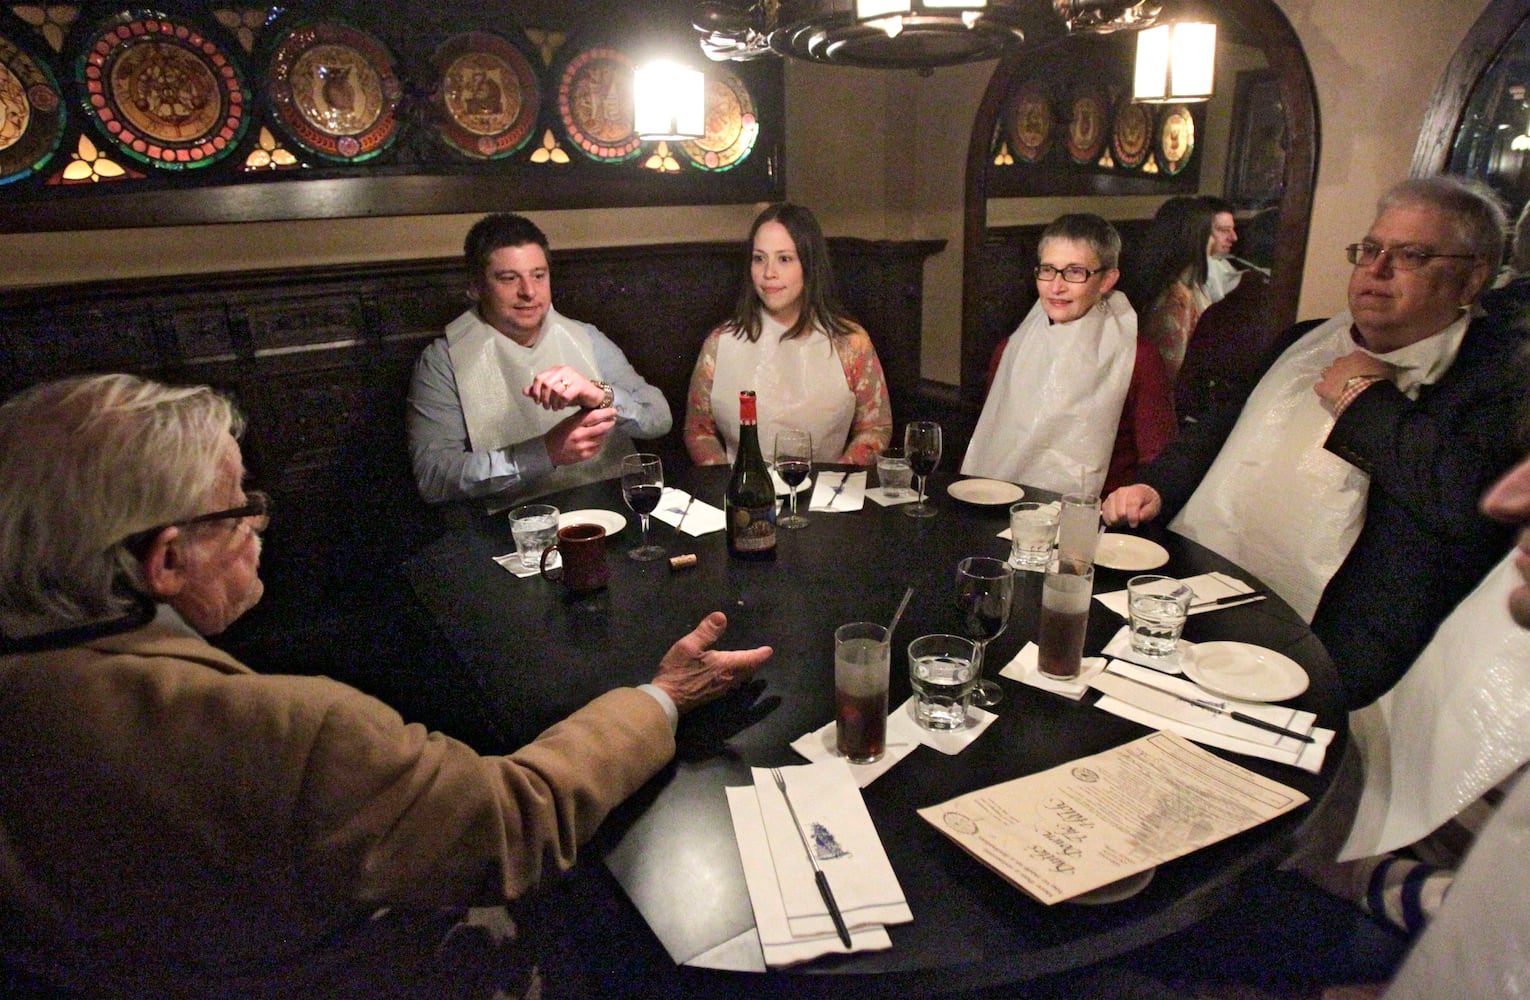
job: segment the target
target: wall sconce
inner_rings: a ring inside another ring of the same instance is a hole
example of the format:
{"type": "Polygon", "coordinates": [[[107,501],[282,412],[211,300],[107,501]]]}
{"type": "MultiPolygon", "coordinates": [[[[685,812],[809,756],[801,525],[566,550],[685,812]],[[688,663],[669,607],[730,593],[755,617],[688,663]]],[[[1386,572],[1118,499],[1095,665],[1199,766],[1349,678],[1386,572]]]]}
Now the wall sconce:
{"type": "Polygon", "coordinates": [[[705,136],[705,78],[703,72],[671,62],[658,61],[645,64],[636,70],[634,76],[634,129],[643,140],[674,140],[699,139],[705,136]]]}
{"type": "Polygon", "coordinates": [[[1138,32],[1134,82],[1134,101],[1144,103],[1178,103],[1209,100],[1213,93],[1216,38],[1216,24],[1181,22],[1153,27],[1138,32]]]}

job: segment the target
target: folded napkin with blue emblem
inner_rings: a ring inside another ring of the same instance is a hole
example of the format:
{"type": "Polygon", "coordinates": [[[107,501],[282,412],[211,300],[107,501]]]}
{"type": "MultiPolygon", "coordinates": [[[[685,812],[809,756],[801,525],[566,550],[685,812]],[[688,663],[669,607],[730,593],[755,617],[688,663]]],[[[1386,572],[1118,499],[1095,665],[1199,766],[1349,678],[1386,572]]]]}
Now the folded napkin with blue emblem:
{"type": "Polygon", "coordinates": [[[661,495],[660,503],[653,513],[653,517],[691,536],[697,536],[724,529],[726,525],[725,515],[722,510],[679,489],[666,487],[661,495]]]}
{"type": "Polygon", "coordinates": [[[779,768],[797,820],[768,768],[752,768],[754,786],[725,789],[766,966],[777,969],[828,954],[891,948],[885,925],[912,921],[910,909],[845,759],[833,758],[807,765],[779,768]],[[852,942],[848,949],[840,939],[816,881],[809,850],[825,875],[852,942]]]}
{"type": "Polygon", "coordinates": [[[812,512],[848,512],[861,510],[864,504],[867,475],[866,471],[850,472],[834,470],[826,470],[817,474],[809,507],[812,512]]]}

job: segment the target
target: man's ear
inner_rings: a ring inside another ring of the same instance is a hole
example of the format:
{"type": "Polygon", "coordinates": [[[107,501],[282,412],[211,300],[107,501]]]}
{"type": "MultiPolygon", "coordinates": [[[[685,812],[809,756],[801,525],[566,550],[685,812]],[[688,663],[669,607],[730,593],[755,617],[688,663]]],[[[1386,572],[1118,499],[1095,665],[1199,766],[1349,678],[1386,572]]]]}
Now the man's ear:
{"type": "Polygon", "coordinates": [[[152,542],[141,562],[148,591],[154,598],[167,599],[180,593],[186,583],[186,556],[183,545],[179,540],[182,534],[181,529],[171,525],[161,530],[152,542]]]}

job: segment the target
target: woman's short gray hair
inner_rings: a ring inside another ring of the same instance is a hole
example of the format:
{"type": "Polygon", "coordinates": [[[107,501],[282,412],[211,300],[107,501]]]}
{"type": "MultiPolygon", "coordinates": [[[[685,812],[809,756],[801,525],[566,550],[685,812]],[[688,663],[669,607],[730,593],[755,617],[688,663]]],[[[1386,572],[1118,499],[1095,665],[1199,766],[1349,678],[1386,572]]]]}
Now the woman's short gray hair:
{"type": "Polygon", "coordinates": [[[173,387],[124,373],[65,379],[28,388],[0,406],[0,611],[68,626],[120,614],[132,604],[132,592],[143,589],[142,567],[122,543],[129,535],[197,515],[214,490],[225,448],[243,431],[243,420],[232,402],[205,386],[173,387]]]}
{"type": "Polygon", "coordinates": [[[1423,204],[1431,206],[1453,217],[1457,237],[1466,251],[1488,264],[1495,272],[1502,262],[1508,229],[1507,213],[1499,196],[1486,184],[1478,180],[1452,175],[1436,175],[1406,180],[1395,185],[1384,194],[1378,203],[1377,216],[1398,205],[1423,204]]]}

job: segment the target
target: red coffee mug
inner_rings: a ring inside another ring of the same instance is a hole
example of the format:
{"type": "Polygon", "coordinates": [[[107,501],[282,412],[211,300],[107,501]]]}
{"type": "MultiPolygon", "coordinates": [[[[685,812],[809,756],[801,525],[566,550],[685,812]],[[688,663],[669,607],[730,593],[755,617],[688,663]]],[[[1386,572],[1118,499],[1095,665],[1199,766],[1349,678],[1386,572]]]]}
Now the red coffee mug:
{"type": "Polygon", "coordinates": [[[555,581],[561,580],[569,591],[577,594],[593,592],[606,586],[611,576],[605,553],[606,530],[601,526],[589,523],[578,523],[564,526],[558,530],[556,542],[543,550],[539,570],[545,578],[555,581]],[[555,551],[561,555],[561,567],[548,567],[548,558],[555,551]]]}

